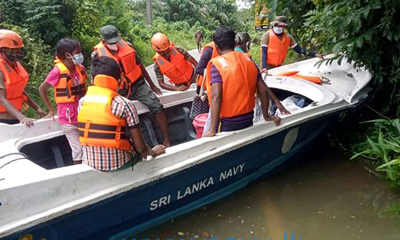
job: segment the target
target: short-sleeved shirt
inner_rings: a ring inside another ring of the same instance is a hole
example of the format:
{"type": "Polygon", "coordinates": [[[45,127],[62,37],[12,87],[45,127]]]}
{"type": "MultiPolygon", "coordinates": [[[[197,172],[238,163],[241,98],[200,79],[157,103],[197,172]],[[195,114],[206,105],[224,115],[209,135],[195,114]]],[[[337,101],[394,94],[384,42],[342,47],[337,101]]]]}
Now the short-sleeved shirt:
{"type": "MultiPolygon", "coordinates": [[[[117,169],[121,167],[126,163],[136,154],[132,145],[130,151],[120,150],[122,149],[111,148],[96,146],[83,146],[83,163],[84,163],[98,170],[103,171],[112,171],[117,169]]],[[[128,128],[138,127],[139,122],[139,117],[136,109],[134,105],[131,101],[124,97],[120,96],[116,96],[112,101],[111,108],[112,114],[121,119],[125,119],[128,128]]],[[[79,112],[84,101],[85,101],[85,96],[79,101],[78,112],[79,112]]]]}
{"type": "Polygon", "coordinates": [[[205,70],[207,66],[209,61],[210,61],[212,57],[213,49],[212,47],[205,47],[203,50],[201,57],[196,67],[195,72],[197,74],[203,76],[204,74],[204,70],[205,70]]]}
{"type": "MultiPolygon", "coordinates": [[[[164,73],[163,75],[157,63],[155,63],[154,66],[154,71],[157,79],[163,79],[164,73]]],[[[175,47],[178,51],[179,52],[184,55],[185,60],[189,60],[191,57],[191,56],[184,48],[180,47],[175,47]]],[[[166,59],[169,60],[169,58],[166,59]]]]}
{"type": "MultiPolygon", "coordinates": [[[[60,125],[61,124],[77,124],[77,108],[79,100],[79,97],[75,97],[75,102],[71,103],[63,103],[57,104],[57,113],[60,125]]],[[[47,76],[45,81],[54,87],[57,85],[60,80],[60,72],[59,68],[55,66],[49,73],[47,76]]],[[[80,80],[79,75],[76,71],[72,71],[70,75],[71,75],[73,82],[73,86],[76,86],[80,84],[80,80]]]]}
{"type": "MultiPolygon", "coordinates": [[[[234,125],[245,125],[248,123],[252,123],[254,113],[252,110],[251,112],[237,116],[226,118],[221,118],[221,123],[227,125],[231,125],[234,129],[234,125]]],[[[211,65],[211,75],[210,79],[211,85],[214,83],[223,83],[222,77],[216,67],[212,64],[211,65]]],[[[257,81],[262,81],[262,79],[261,74],[257,66],[257,81]]],[[[253,63],[256,65],[254,62],[253,63]]]]}

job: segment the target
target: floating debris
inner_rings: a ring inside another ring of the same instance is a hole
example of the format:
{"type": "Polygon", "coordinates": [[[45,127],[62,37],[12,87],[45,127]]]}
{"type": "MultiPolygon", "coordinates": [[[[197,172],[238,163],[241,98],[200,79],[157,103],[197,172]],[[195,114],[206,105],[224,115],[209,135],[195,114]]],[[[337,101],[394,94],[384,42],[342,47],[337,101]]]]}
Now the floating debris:
{"type": "Polygon", "coordinates": [[[184,236],[185,234],[182,232],[181,232],[176,233],[180,236],[184,236]]]}
{"type": "Polygon", "coordinates": [[[222,214],[218,214],[217,217],[220,218],[222,217],[222,214]]]}

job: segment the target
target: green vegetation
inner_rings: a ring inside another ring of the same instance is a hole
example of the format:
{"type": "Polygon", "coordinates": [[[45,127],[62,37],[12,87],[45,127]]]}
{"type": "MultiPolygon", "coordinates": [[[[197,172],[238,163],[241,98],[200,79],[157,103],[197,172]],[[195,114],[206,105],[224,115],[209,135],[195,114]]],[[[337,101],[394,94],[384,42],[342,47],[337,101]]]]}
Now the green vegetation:
{"type": "Polygon", "coordinates": [[[378,164],[377,170],[386,172],[387,176],[391,181],[393,186],[399,186],[400,182],[399,151],[400,147],[399,143],[400,131],[399,125],[400,101],[400,2],[388,0],[308,0],[304,1],[298,0],[285,0],[279,1],[260,0],[271,9],[269,18],[273,19],[276,15],[286,15],[291,25],[289,26],[290,32],[301,45],[314,50],[319,49],[325,53],[334,53],[334,59],[354,61],[355,66],[364,67],[373,74],[372,93],[372,100],[368,102],[369,108],[365,108],[360,112],[355,124],[351,125],[349,133],[345,133],[340,137],[346,140],[345,147],[355,152],[361,152],[353,157],[361,155],[375,158],[374,164],[378,164]],[[359,126],[357,122],[377,118],[376,111],[380,112],[379,116],[388,116],[386,120],[375,120],[372,126],[359,126]],[[378,109],[372,112],[368,109],[378,109]]]}
{"type": "MultiPolygon", "coordinates": [[[[24,63],[31,77],[27,91],[41,104],[36,90],[52,67],[54,47],[60,38],[67,36],[79,39],[86,60],[84,64],[88,65],[93,47],[101,38],[99,28],[107,24],[113,24],[119,29],[123,37],[134,45],[145,65],[151,64],[154,53],[151,47],[150,38],[155,32],[164,32],[177,45],[189,49],[195,48],[194,34],[197,29],[203,29],[206,42],[210,41],[213,32],[219,25],[229,25],[237,31],[247,31],[253,37],[251,55],[257,62],[260,55],[259,46],[262,32],[256,32],[253,27],[254,7],[239,12],[233,0],[153,0],[153,26],[147,26],[145,16],[146,0],[1,0],[0,9],[6,9],[0,16],[0,27],[12,29],[21,34],[25,44],[26,57],[24,63]]],[[[388,177],[397,187],[399,183],[399,141],[398,121],[400,110],[400,1],[389,0],[261,0],[261,3],[270,9],[269,19],[271,20],[277,15],[284,15],[288,17],[289,31],[302,46],[311,50],[334,54],[334,59],[354,61],[355,66],[366,67],[373,75],[373,100],[367,104],[392,120],[377,120],[373,126],[352,126],[352,133],[341,137],[351,139],[349,148],[356,152],[375,157],[379,165],[378,170],[386,171],[388,177]]],[[[377,118],[368,110],[363,110],[357,120],[358,122],[377,118]]],[[[299,57],[291,50],[287,62],[294,61],[299,57]]]]}
{"type": "MultiPolygon", "coordinates": [[[[99,28],[108,24],[115,25],[120,31],[124,39],[132,43],[145,65],[153,64],[152,58],[154,53],[150,43],[151,36],[157,32],[164,32],[176,45],[189,49],[197,48],[194,39],[196,29],[202,29],[205,36],[204,42],[210,41],[214,30],[219,26],[223,24],[231,26],[237,31],[245,31],[253,28],[253,14],[249,11],[239,12],[233,0],[153,0],[153,26],[147,26],[145,13],[146,5],[146,0],[40,0],[1,0],[0,9],[7,9],[0,14],[0,28],[6,28],[18,32],[22,37],[25,44],[25,51],[26,55],[23,64],[31,75],[27,92],[43,107],[37,89],[53,66],[54,48],[59,39],[68,36],[79,40],[85,57],[85,64],[88,68],[91,51],[101,38],[99,28]]],[[[37,117],[33,110],[28,110],[28,115],[37,117]]]]}

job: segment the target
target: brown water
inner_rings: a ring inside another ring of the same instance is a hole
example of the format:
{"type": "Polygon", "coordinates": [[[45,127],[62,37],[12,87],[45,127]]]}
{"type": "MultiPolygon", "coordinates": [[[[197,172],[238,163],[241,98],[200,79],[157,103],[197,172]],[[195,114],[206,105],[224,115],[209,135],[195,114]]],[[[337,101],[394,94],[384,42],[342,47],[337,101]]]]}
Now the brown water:
{"type": "Polygon", "coordinates": [[[155,227],[134,237],[138,239],[148,238],[153,239],[159,238],[164,239],[169,237],[174,239],[205,238],[215,237],[221,239],[229,238],[279,240],[284,240],[284,231],[288,234],[287,240],[350,240],[354,239],[373,240],[400,240],[400,219],[392,218],[389,210],[392,206],[400,201],[400,194],[393,189],[389,188],[389,182],[370,173],[360,161],[348,161],[349,156],[339,151],[322,146],[319,151],[314,150],[292,166],[269,178],[250,185],[245,189],[217,202],[155,227]],[[291,233],[295,233],[295,237],[291,239],[291,233]]]}

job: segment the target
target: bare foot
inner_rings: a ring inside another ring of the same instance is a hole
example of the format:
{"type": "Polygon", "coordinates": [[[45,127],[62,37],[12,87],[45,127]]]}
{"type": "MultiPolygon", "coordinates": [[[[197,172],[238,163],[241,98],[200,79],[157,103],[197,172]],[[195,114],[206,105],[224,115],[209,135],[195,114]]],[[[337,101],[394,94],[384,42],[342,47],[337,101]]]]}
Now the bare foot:
{"type": "MultiPolygon", "coordinates": [[[[153,147],[152,150],[156,155],[157,156],[165,153],[165,146],[163,145],[157,145],[153,147]]],[[[154,155],[153,157],[155,157],[154,155]]]]}

